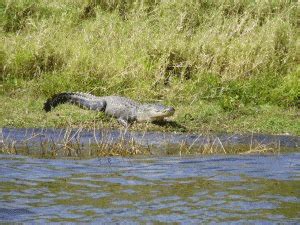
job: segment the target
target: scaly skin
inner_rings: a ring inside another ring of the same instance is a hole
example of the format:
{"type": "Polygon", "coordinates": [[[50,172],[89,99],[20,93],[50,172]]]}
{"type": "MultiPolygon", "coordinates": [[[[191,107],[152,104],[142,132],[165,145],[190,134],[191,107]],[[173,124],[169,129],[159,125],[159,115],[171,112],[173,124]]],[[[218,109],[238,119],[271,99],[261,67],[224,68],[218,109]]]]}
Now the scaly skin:
{"type": "Polygon", "coordinates": [[[169,107],[158,104],[142,104],[125,97],[117,96],[107,96],[99,97],[84,93],[71,92],[67,93],[60,93],[53,96],[44,103],[44,109],[47,113],[60,104],[66,103],[70,103],[79,106],[79,107],[97,111],[103,111],[106,115],[111,116],[117,119],[123,126],[127,126],[133,122],[150,122],[163,120],[165,117],[169,117],[173,115],[175,111],[174,107],[169,107]]]}

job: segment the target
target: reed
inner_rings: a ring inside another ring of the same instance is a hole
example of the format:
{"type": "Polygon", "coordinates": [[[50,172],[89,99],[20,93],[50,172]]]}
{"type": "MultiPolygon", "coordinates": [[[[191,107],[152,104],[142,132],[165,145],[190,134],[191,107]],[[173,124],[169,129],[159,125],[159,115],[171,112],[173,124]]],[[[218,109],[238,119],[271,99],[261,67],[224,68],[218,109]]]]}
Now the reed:
{"type": "Polygon", "coordinates": [[[107,130],[100,131],[96,129],[87,131],[93,134],[88,140],[83,141],[82,137],[88,134],[81,128],[76,129],[69,127],[70,128],[60,130],[60,133],[56,133],[55,137],[43,130],[29,133],[25,135],[23,140],[18,140],[9,134],[4,138],[2,137],[0,145],[0,153],[9,154],[19,154],[42,158],[69,158],[76,159],[100,157],[106,157],[117,156],[128,157],[152,155],[153,156],[178,156],[224,154],[277,154],[282,151],[279,143],[264,144],[255,142],[251,138],[251,143],[242,145],[230,144],[225,144],[217,137],[207,136],[207,140],[202,144],[196,144],[197,138],[192,144],[188,144],[186,141],[176,144],[169,142],[167,138],[157,145],[152,145],[142,144],[144,137],[136,140],[128,131],[120,130],[117,136],[112,136],[115,131],[107,130]]]}

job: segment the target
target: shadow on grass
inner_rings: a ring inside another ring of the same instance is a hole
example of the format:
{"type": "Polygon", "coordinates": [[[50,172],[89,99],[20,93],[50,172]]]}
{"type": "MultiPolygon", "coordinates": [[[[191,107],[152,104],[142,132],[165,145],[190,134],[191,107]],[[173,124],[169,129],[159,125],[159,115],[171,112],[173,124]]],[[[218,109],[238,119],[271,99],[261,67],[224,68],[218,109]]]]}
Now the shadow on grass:
{"type": "Polygon", "coordinates": [[[153,124],[158,125],[163,127],[176,129],[182,132],[184,132],[188,131],[187,127],[184,126],[174,121],[168,121],[162,120],[164,121],[156,121],[152,122],[153,124]]]}

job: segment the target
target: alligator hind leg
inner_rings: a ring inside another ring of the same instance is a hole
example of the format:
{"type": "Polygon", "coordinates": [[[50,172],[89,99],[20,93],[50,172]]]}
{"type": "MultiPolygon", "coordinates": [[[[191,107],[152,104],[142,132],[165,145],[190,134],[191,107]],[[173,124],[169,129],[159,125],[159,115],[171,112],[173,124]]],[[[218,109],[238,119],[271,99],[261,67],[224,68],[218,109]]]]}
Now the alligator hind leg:
{"type": "Polygon", "coordinates": [[[105,102],[107,101],[99,101],[95,102],[90,102],[86,107],[90,110],[100,111],[104,112],[106,108],[107,103],[105,102]]]}

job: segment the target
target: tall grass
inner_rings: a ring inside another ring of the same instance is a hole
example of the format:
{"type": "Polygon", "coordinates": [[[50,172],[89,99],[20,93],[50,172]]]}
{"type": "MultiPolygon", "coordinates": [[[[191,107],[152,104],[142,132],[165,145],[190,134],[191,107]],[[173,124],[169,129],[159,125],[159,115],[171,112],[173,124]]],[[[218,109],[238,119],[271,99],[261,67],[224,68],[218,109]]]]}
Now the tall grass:
{"type": "Polygon", "coordinates": [[[297,53],[299,42],[297,28],[297,1],[288,0],[268,1],[238,0],[166,0],[144,1],[130,0],[126,1],[90,0],[73,1],[65,0],[27,0],[11,1],[7,0],[0,3],[1,20],[0,69],[0,80],[2,87],[2,94],[8,95],[15,94],[20,90],[33,97],[49,96],[55,93],[68,90],[89,92],[98,95],[120,94],[139,100],[163,100],[174,105],[200,105],[209,101],[216,102],[224,110],[233,110],[242,105],[274,104],[285,107],[299,105],[299,57],[297,53]]]}

